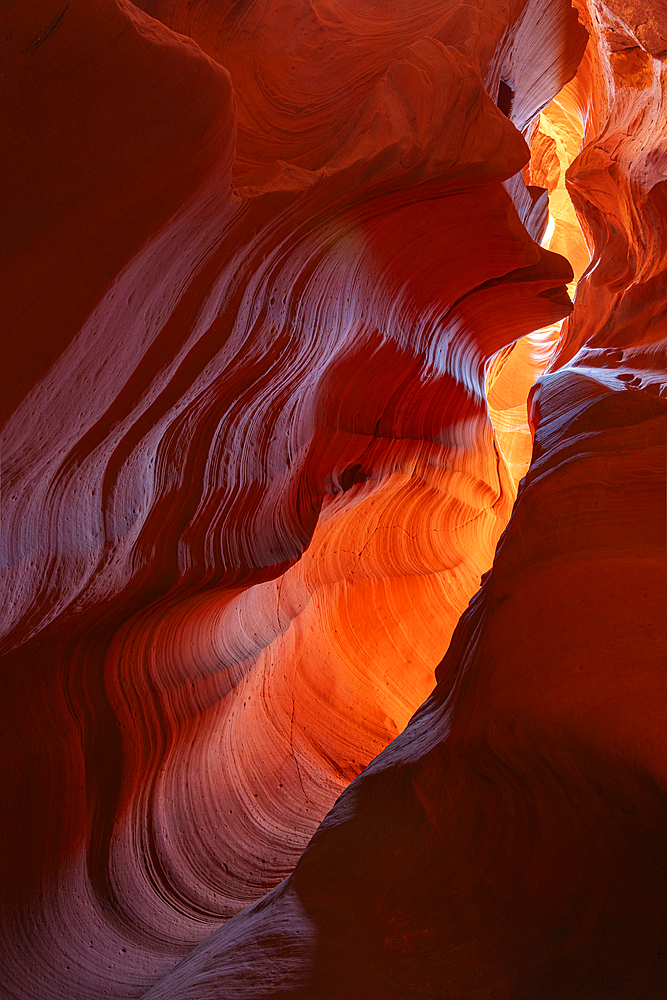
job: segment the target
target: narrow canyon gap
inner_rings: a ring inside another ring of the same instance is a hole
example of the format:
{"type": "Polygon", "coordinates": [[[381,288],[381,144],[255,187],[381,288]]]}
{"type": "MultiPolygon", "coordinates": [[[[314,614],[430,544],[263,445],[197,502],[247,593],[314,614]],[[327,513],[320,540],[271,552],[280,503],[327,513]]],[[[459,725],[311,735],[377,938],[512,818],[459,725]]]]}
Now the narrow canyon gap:
{"type": "Polygon", "coordinates": [[[2,416],[2,792],[0,993],[11,1000],[159,1000],[410,1000],[658,1000],[667,985],[666,925],[667,487],[667,120],[667,5],[636,0],[189,0],[9,0],[2,9],[2,416]]]}

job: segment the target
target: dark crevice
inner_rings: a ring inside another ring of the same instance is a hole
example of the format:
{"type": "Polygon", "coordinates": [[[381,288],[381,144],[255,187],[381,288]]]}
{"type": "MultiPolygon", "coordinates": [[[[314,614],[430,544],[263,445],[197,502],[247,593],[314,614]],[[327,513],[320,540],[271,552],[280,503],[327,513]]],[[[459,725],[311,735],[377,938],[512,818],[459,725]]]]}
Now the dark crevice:
{"type": "Polygon", "coordinates": [[[511,113],[514,101],[514,91],[506,81],[501,79],[498,92],[497,103],[498,108],[509,118],[511,113]]]}

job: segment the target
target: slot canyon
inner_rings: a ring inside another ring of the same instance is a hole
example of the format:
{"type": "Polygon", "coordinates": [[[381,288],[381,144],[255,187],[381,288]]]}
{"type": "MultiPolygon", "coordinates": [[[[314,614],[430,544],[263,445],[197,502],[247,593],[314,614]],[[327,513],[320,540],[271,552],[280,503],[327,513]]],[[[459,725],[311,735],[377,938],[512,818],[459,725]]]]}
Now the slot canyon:
{"type": "Polygon", "coordinates": [[[0,847],[0,998],[10,1000],[665,1000],[667,981],[667,0],[5,0],[0,11],[2,396],[2,815],[0,847]]]}

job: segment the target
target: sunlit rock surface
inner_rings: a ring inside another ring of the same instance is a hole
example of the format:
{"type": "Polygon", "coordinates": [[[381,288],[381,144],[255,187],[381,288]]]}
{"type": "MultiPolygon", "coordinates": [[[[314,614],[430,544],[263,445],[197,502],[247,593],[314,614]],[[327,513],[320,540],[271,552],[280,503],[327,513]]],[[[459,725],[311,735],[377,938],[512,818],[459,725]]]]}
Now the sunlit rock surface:
{"type": "Polygon", "coordinates": [[[665,742],[662,720],[666,691],[664,620],[664,467],[667,403],[649,394],[618,390],[567,368],[543,380],[536,457],[490,576],[463,617],[439,673],[439,686],[408,727],[341,797],[284,886],[215,934],[148,996],[154,998],[274,996],[459,997],[658,997],[667,973],[662,947],[667,893],[664,870],[665,742]],[[610,552],[609,530],[620,537],[610,552]]]}
{"type": "Polygon", "coordinates": [[[565,0],[460,4],[144,2],[9,5],[6,142],[11,160],[1,282],[7,329],[3,484],[5,816],[2,849],[3,992],[14,1000],[66,997],[526,997],[654,997],[664,981],[663,754],[666,428],[662,298],[662,21],[631,5],[581,9],[592,42],[565,0]],[[553,247],[573,258],[577,278],[594,255],[548,373],[526,398],[551,354],[574,272],[562,257],[539,246],[548,224],[546,189],[552,191],[553,247]],[[535,430],[533,460],[491,573],[461,619],[431,695],[436,667],[493,557],[529,460],[535,430]],[[586,143],[567,174],[585,243],[563,195],[566,162],[586,143]]]}
{"type": "MultiPolygon", "coordinates": [[[[661,282],[664,231],[659,160],[664,128],[659,99],[664,73],[654,17],[601,7],[584,12],[593,36],[586,61],[573,87],[586,128],[584,149],[569,170],[570,185],[593,256],[550,370],[532,393],[528,416],[535,435],[532,463],[491,572],[458,625],[432,695],[404,731],[341,796],[284,886],[217,932],[148,995],[152,998],[307,996],[409,997],[654,998],[663,994],[667,973],[663,942],[666,921],[665,846],[667,749],[662,722],[667,695],[665,488],[667,402],[661,282]]],[[[509,412],[513,400],[501,377],[516,350],[495,362],[488,379],[490,408],[509,412]]],[[[528,337],[515,367],[524,372],[533,353],[528,337]]]]}

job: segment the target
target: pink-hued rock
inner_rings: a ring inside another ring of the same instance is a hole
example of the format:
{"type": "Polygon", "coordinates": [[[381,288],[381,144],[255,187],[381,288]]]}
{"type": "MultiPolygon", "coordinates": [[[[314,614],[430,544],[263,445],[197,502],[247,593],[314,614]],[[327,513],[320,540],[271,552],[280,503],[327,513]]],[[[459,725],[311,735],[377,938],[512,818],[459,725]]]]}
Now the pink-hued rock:
{"type": "Polygon", "coordinates": [[[491,573],[461,619],[438,673],[438,686],[407,727],[339,798],[285,884],[218,930],[146,996],[146,1000],[270,997],[361,997],[391,1000],[405,997],[650,998],[659,996],[667,974],[663,945],[666,911],[664,827],[667,813],[667,746],[662,722],[667,694],[664,618],[666,556],[664,500],[667,400],[611,386],[607,380],[568,366],[542,379],[535,456],[491,573]]]}
{"type": "MultiPolygon", "coordinates": [[[[667,695],[665,461],[667,450],[667,353],[662,321],[664,217],[660,161],[664,130],[662,47],[667,19],[634,4],[604,6],[593,1],[583,12],[592,36],[587,58],[560,105],[578,109],[586,126],[584,148],[568,172],[568,181],[594,260],[577,288],[574,312],[565,325],[557,353],[529,399],[529,422],[534,434],[532,461],[490,574],[464,614],[437,673],[438,686],[407,727],[339,797],[286,883],[219,929],[146,996],[147,1000],[266,997],[463,998],[653,1000],[663,994],[667,971],[663,940],[667,921],[664,830],[667,817],[667,750],[663,721],[667,695]]],[[[535,339],[498,355],[487,381],[493,419],[521,406],[513,392],[534,358],[535,339]]]]}
{"type": "Polygon", "coordinates": [[[655,1000],[664,988],[665,667],[667,383],[664,321],[666,12],[634,2],[577,3],[591,42],[568,0],[280,3],[23,1],[3,12],[4,167],[0,291],[3,307],[3,728],[2,935],[6,944],[0,988],[12,1000],[127,998],[511,998],[519,1000],[655,1000]],[[532,395],[569,302],[573,269],[555,250],[567,254],[580,281],[556,350],[532,395]],[[549,251],[539,246],[548,220],[546,187],[556,225],[549,251]],[[576,229],[568,189],[586,238],[576,229]]]}

